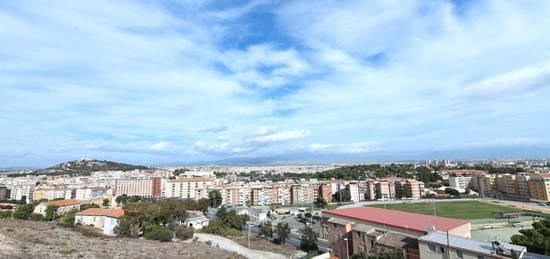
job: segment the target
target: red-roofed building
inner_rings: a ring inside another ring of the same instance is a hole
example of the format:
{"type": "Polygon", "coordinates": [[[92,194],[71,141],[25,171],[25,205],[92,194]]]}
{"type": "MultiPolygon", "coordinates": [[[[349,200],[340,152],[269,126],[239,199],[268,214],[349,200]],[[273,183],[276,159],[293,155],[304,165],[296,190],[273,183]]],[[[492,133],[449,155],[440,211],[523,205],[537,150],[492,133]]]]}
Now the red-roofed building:
{"type": "Polygon", "coordinates": [[[112,209],[94,208],[90,208],[75,214],[75,223],[78,224],[93,226],[93,227],[101,229],[105,235],[114,235],[114,229],[118,224],[118,218],[124,216],[124,211],[122,208],[112,209]]]}
{"type": "Polygon", "coordinates": [[[427,229],[435,229],[439,231],[447,231],[451,234],[464,237],[470,237],[470,221],[455,219],[419,214],[364,206],[352,208],[323,211],[323,229],[328,240],[329,247],[332,251],[331,255],[337,256],[341,258],[347,258],[356,253],[364,252],[368,254],[376,253],[381,251],[392,252],[399,249],[405,254],[406,258],[418,258],[418,243],[417,239],[421,236],[427,234],[427,229]]]}

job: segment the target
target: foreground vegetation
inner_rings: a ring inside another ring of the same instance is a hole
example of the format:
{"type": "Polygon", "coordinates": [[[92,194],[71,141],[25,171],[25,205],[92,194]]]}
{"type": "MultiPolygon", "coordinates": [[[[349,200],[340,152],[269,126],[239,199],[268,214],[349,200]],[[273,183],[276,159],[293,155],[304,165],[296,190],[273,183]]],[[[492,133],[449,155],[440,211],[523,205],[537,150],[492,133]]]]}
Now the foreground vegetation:
{"type": "MultiPolygon", "coordinates": [[[[438,216],[461,219],[500,218],[499,212],[523,212],[521,210],[478,201],[453,201],[451,202],[436,202],[435,205],[437,217],[438,216]]],[[[387,209],[399,210],[403,211],[429,215],[433,215],[434,207],[434,203],[428,202],[421,202],[419,203],[411,203],[385,204],[368,205],[373,207],[384,208],[385,205],[387,209]]]]}

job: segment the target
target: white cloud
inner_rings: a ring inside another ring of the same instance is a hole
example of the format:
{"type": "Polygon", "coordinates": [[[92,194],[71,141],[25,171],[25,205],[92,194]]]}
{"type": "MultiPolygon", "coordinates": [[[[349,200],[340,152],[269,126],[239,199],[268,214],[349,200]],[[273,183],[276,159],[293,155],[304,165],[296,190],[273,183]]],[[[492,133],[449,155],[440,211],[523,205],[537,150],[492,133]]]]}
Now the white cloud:
{"type": "Polygon", "coordinates": [[[289,131],[283,131],[269,134],[252,138],[251,139],[252,142],[261,143],[267,143],[280,142],[292,140],[301,138],[309,136],[311,134],[309,131],[303,130],[291,130],[289,131]]]}
{"type": "Polygon", "coordinates": [[[150,149],[156,151],[160,151],[164,150],[171,145],[169,144],[171,143],[165,142],[160,142],[155,144],[154,144],[150,146],[150,149]]]}
{"type": "Polygon", "coordinates": [[[487,78],[472,84],[464,88],[462,94],[463,96],[469,98],[474,97],[482,97],[489,98],[502,95],[511,95],[527,93],[538,89],[544,87],[550,86],[550,65],[546,65],[544,66],[539,66],[526,68],[517,70],[493,77],[487,78]]]}

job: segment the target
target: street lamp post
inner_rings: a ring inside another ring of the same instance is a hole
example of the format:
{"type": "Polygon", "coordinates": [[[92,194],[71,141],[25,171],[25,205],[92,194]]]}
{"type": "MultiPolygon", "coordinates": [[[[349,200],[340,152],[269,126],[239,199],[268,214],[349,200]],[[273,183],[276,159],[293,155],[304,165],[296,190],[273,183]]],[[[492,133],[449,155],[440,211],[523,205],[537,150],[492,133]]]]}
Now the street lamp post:
{"type": "Polygon", "coordinates": [[[346,243],[346,259],[349,258],[349,249],[348,238],[344,238],[344,239],[346,243]]]}

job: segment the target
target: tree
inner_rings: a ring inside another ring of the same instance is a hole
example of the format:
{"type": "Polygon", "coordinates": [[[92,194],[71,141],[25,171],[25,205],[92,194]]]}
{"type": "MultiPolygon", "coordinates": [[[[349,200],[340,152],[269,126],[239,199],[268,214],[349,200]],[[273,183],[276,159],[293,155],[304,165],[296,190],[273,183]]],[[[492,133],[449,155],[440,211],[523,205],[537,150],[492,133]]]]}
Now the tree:
{"type": "Polygon", "coordinates": [[[187,219],[187,214],[183,202],[176,199],[168,199],[157,203],[160,207],[160,211],[159,218],[155,221],[162,225],[167,226],[172,230],[173,230],[184,221],[187,219]]]}
{"type": "Polygon", "coordinates": [[[550,255],[550,219],[545,219],[538,222],[532,223],[533,229],[523,229],[518,231],[522,234],[513,235],[511,238],[512,243],[518,245],[527,247],[527,251],[546,255],[550,255]]]}
{"type": "Polygon", "coordinates": [[[261,225],[259,230],[259,234],[263,234],[266,238],[267,237],[271,238],[273,235],[272,223],[269,221],[261,225]]]}
{"type": "Polygon", "coordinates": [[[214,190],[210,191],[208,197],[209,195],[208,201],[209,199],[209,206],[215,208],[219,207],[222,203],[222,196],[219,190],[214,190]]]}
{"type": "Polygon", "coordinates": [[[315,202],[314,201],[314,206],[318,208],[322,208],[322,209],[326,208],[328,204],[326,200],[321,196],[318,196],[315,202]]]}
{"type": "Polygon", "coordinates": [[[300,247],[303,251],[308,252],[313,251],[318,249],[317,245],[317,241],[318,235],[314,232],[312,228],[308,226],[305,226],[301,231],[302,234],[301,237],[300,247]]]}
{"type": "Polygon", "coordinates": [[[458,190],[451,188],[445,188],[445,193],[455,196],[459,196],[460,194],[458,190]]]}
{"type": "Polygon", "coordinates": [[[340,190],[336,192],[333,196],[333,199],[336,201],[346,202],[351,200],[351,195],[349,190],[347,189],[340,189],[340,190]]]}
{"type": "Polygon", "coordinates": [[[103,207],[109,207],[110,205],[110,200],[108,199],[103,199],[103,205],[102,203],[103,207]]]}
{"type": "Polygon", "coordinates": [[[13,214],[13,217],[17,219],[28,219],[31,214],[34,210],[34,206],[35,207],[31,202],[31,204],[27,204],[21,205],[17,208],[13,214]]]}
{"type": "Polygon", "coordinates": [[[194,228],[192,227],[186,227],[185,225],[181,225],[177,227],[175,231],[175,235],[178,239],[183,240],[185,240],[193,237],[194,233],[194,228]]]}
{"type": "Polygon", "coordinates": [[[284,223],[279,222],[276,226],[276,233],[281,244],[284,244],[287,239],[289,238],[290,232],[290,228],[288,223],[284,223]]]}
{"type": "Polygon", "coordinates": [[[50,221],[55,219],[57,215],[56,214],[59,207],[58,205],[48,205],[45,211],[46,214],[45,219],[46,221],[50,221]]]}
{"type": "Polygon", "coordinates": [[[87,203],[89,204],[81,204],[80,207],[80,211],[81,211],[91,208],[98,208],[100,207],[96,204],[92,203],[87,203]]]}
{"type": "Polygon", "coordinates": [[[148,226],[144,235],[145,238],[153,240],[158,240],[162,242],[164,242],[171,241],[174,235],[174,233],[167,228],[162,226],[156,225],[150,225],[152,226],[148,226]]]}
{"type": "Polygon", "coordinates": [[[128,203],[124,207],[125,215],[119,218],[119,223],[117,227],[115,227],[115,233],[120,236],[133,237],[139,237],[146,229],[148,227],[152,225],[158,224],[159,219],[161,214],[161,206],[147,201],[143,202],[128,203]]]}
{"type": "Polygon", "coordinates": [[[402,188],[401,192],[402,196],[401,198],[407,198],[412,197],[412,193],[409,185],[407,184],[406,184],[402,186],[402,188]]]}
{"type": "Polygon", "coordinates": [[[75,223],[75,216],[79,211],[77,208],[73,209],[68,213],[58,219],[58,223],[62,225],[69,226],[74,225],[75,223]]]}
{"type": "Polygon", "coordinates": [[[20,198],[19,204],[22,204],[20,205],[25,204],[27,203],[27,199],[26,195],[22,195],[21,200],[20,198]]]}
{"type": "Polygon", "coordinates": [[[119,204],[123,206],[127,203],[129,197],[125,194],[122,194],[124,195],[117,196],[115,200],[117,204],[119,204]]]}

